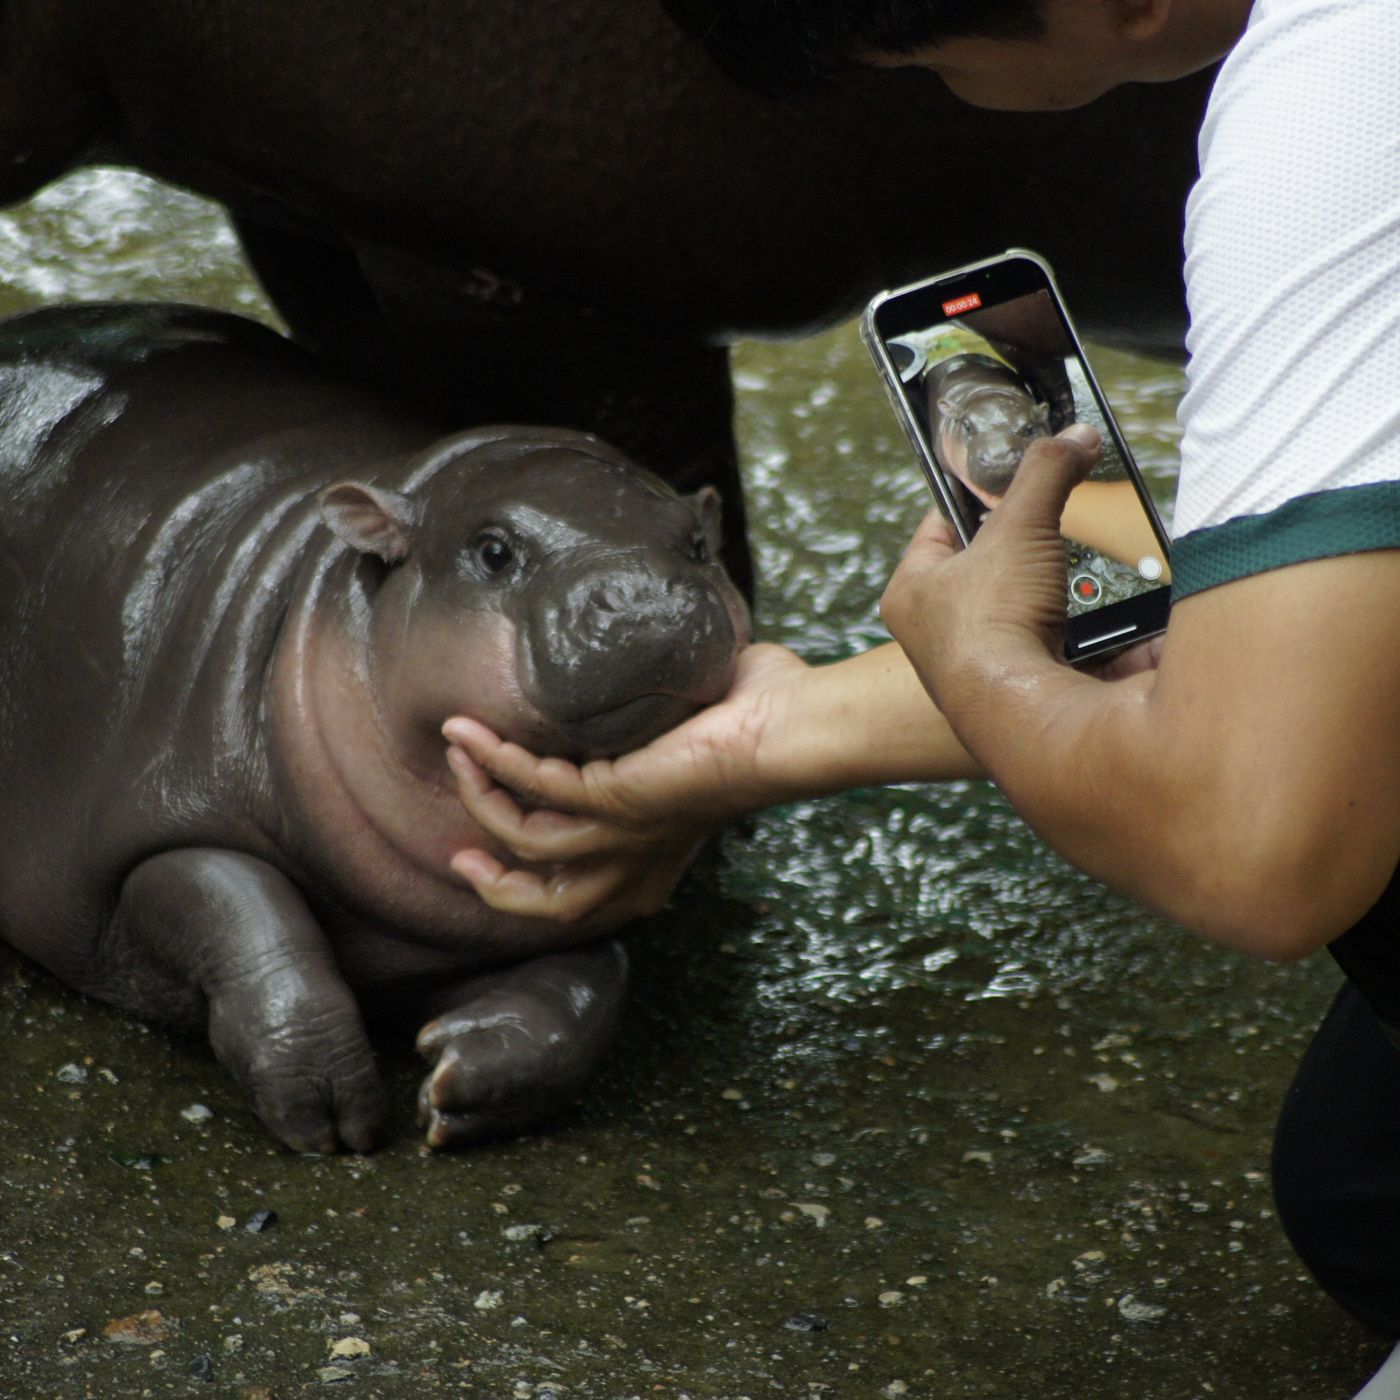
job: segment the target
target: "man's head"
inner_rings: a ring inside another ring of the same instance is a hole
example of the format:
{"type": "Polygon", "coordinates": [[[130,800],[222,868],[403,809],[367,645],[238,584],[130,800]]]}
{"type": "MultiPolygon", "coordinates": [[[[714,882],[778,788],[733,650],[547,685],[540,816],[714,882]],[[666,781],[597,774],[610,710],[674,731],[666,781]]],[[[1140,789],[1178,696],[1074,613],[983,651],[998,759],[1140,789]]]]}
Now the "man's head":
{"type": "Polygon", "coordinates": [[[663,6],[680,27],[703,44],[719,67],[743,85],[772,94],[796,93],[815,88],[843,70],[860,65],[868,54],[908,55],[951,38],[973,36],[1000,39],[1030,39],[1042,32],[1041,0],[662,0],[663,6]]]}
{"type": "Polygon", "coordinates": [[[1245,26],[1253,0],[661,0],[673,17],[708,49],[716,62],[738,81],[772,95],[801,92],[850,67],[920,67],[938,74],[954,94],[975,105],[1010,110],[1053,110],[1083,105],[1122,83],[1169,81],[1205,67],[1229,50],[1245,26]]]}

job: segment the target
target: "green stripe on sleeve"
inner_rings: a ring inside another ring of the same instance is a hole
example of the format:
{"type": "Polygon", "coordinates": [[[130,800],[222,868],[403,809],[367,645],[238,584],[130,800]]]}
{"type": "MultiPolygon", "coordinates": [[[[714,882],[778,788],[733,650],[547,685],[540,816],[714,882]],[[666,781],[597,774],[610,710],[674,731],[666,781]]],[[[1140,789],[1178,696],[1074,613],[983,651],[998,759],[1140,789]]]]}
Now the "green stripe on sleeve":
{"type": "Polygon", "coordinates": [[[1188,533],[1172,544],[1173,600],[1238,579],[1309,560],[1400,547],[1400,482],[1391,481],[1336,489],[1299,496],[1272,511],[1250,516],[1244,516],[1188,533]]]}

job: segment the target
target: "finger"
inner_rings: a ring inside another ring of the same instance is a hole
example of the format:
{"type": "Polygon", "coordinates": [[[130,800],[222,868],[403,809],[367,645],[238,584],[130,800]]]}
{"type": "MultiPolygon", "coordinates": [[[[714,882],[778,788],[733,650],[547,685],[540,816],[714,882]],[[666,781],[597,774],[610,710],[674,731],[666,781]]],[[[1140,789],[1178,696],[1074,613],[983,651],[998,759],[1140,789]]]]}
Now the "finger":
{"type": "Polygon", "coordinates": [[[1102,680],[1121,680],[1157,669],[1165,642],[1164,632],[1119,653],[1094,671],[1102,680]]]}
{"type": "Polygon", "coordinates": [[[459,853],[451,860],[454,871],[469,882],[486,903],[499,912],[577,924],[606,906],[610,925],[655,912],[663,903],[670,886],[656,900],[652,880],[637,881],[635,866],[625,862],[606,862],[584,870],[575,867],[549,872],[508,869],[483,852],[472,850],[459,853]],[[623,886],[631,886],[623,897],[623,886]]]}
{"type": "Polygon", "coordinates": [[[606,827],[593,819],[544,809],[524,811],[509,791],[495,783],[489,774],[460,749],[453,745],[448,751],[447,761],[458,782],[458,792],[464,807],[474,822],[521,860],[534,863],[569,860],[633,848],[643,839],[636,833],[606,827]]]}
{"type": "Polygon", "coordinates": [[[924,516],[904,552],[883,593],[880,604],[880,613],[883,623],[897,639],[924,610],[928,581],[945,562],[959,552],[960,546],[954,531],[936,507],[924,516]]]}
{"type": "Polygon", "coordinates": [[[485,725],[466,717],[453,717],[443,725],[442,733],[452,743],[458,746],[499,784],[510,789],[528,805],[563,812],[572,812],[587,799],[587,790],[579,767],[562,759],[538,757],[518,745],[501,739],[485,725]]]}
{"type": "Polygon", "coordinates": [[[924,516],[911,539],[906,552],[939,558],[950,556],[960,548],[960,543],[954,531],[939,509],[933,508],[924,516]]]}
{"type": "Polygon", "coordinates": [[[1091,424],[1077,423],[1069,426],[1054,438],[1040,439],[1028,448],[998,508],[990,514],[983,528],[987,531],[1022,527],[1026,524],[1052,525],[1058,531],[1059,521],[1070,493],[1090,472],[1099,458],[1100,434],[1091,424]]]}

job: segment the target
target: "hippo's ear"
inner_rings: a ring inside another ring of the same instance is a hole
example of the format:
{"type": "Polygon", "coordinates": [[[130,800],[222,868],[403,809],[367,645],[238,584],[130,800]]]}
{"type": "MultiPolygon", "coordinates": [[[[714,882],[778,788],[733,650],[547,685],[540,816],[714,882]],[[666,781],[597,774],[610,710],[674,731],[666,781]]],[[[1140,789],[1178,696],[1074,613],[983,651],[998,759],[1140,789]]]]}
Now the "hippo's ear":
{"type": "Polygon", "coordinates": [[[1047,427],[1050,425],[1051,417],[1050,407],[1048,403],[1037,403],[1035,406],[1035,417],[1038,422],[1047,427]]]}
{"type": "Polygon", "coordinates": [[[717,557],[722,549],[723,541],[722,516],[722,500],[720,492],[713,486],[707,485],[684,498],[699,519],[702,531],[712,557],[717,557]]]}
{"type": "Polygon", "coordinates": [[[408,554],[410,533],[417,521],[416,507],[409,497],[348,480],[327,487],[317,496],[321,518],[339,538],[360,552],[374,554],[390,564],[399,563],[408,554]]]}
{"type": "Polygon", "coordinates": [[[939,398],[936,404],[938,412],[942,417],[951,418],[955,418],[957,414],[956,407],[952,401],[946,398],[939,398]]]}

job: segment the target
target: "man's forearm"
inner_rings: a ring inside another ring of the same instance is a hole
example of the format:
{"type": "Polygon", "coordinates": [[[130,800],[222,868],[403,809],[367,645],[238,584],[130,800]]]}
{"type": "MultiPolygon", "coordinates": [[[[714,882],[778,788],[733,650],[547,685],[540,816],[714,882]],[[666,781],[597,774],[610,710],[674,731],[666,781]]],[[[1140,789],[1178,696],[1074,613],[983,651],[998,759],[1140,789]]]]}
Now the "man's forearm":
{"type": "Polygon", "coordinates": [[[1282,960],[1302,956],[1340,934],[1378,897],[1390,867],[1364,850],[1355,832],[1366,825],[1367,800],[1358,785],[1321,786],[1308,780],[1307,765],[1281,764],[1273,751],[1277,737],[1250,723],[1248,703],[1240,697],[1240,723],[1230,727],[1192,700],[1196,687],[1168,684],[1155,672],[1108,684],[1044,659],[999,675],[969,676],[944,700],[965,743],[1035,831],[1073,864],[1193,931],[1238,950],[1282,960]]]}
{"type": "Polygon", "coordinates": [[[837,663],[812,668],[791,696],[781,722],[770,723],[760,761],[767,782],[772,785],[775,801],[801,796],[817,796],[856,787],[901,782],[935,781],[986,776],[934,705],[902,650],[892,642],[837,663]]]}

